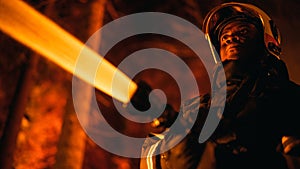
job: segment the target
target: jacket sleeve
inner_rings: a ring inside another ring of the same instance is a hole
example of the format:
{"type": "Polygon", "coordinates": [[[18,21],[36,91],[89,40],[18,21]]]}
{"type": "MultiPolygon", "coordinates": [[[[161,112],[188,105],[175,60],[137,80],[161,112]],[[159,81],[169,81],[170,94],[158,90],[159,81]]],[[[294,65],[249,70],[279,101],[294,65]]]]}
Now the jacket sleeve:
{"type": "Polygon", "coordinates": [[[282,152],[287,155],[290,156],[297,157],[298,159],[298,167],[300,167],[300,135],[299,118],[300,110],[299,106],[300,100],[299,101],[300,91],[300,86],[293,82],[289,82],[289,84],[287,88],[285,103],[284,107],[285,107],[286,111],[282,116],[282,120],[284,132],[284,136],[282,138],[282,152]]]}
{"type": "Polygon", "coordinates": [[[209,99],[209,95],[199,96],[191,99],[185,102],[181,106],[181,110],[177,115],[177,119],[169,119],[166,117],[173,117],[173,115],[167,114],[173,112],[172,108],[167,108],[165,113],[162,117],[158,118],[159,122],[156,124],[160,124],[168,126],[162,137],[153,143],[148,141],[156,138],[152,136],[146,139],[142,152],[145,158],[142,158],[140,165],[141,169],[158,168],[165,169],[176,168],[195,169],[200,161],[204,148],[204,144],[200,144],[198,140],[201,124],[204,124],[205,117],[206,117],[209,99]],[[157,155],[153,156],[149,153],[155,152],[157,155]]]}

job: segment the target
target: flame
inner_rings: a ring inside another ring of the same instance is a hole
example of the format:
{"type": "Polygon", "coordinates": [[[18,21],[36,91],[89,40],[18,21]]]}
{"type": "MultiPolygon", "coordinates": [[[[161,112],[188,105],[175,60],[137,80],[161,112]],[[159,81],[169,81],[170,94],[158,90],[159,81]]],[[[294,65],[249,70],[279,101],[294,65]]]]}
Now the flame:
{"type": "Polygon", "coordinates": [[[134,82],[123,73],[97,53],[83,44],[82,42],[77,39],[58,25],[25,3],[19,0],[0,0],[0,29],[5,33],[26,46],[30,48],[61,67],[67,71],[77,76],[91,85],[118,100],[124,103],[128,103],[138,86],[134,82]],[[85,66],[81,66],[79,71],[76,64],[79,56],[85,58],[85,66]],[[96,70],[89,67],[89,63],[92,64],[96,63],[99,65],[96,70]]]}

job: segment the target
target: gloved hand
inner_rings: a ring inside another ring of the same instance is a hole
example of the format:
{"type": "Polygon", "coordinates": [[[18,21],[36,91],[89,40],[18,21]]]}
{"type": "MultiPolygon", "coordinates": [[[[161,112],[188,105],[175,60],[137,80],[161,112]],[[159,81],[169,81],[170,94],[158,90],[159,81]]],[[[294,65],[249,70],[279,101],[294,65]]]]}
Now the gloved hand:
{"type": "Polygon", "coordinates": [[[179,113],[175,112],[171,105],[163,103],[162,104],[161,98],[160,98],[154,94],[155,95],[151,95],[151,104],[149,98],[149,94],[151,93],[152,89],[147,83],[143,81],[139,81],[138,83],[137,81],[138,88],[136,92],[132,97],[130,101],[133,106],[134,107],[129,107],[128,106],[127,111],[132,114],[136,114],[136,112],[144,112],[150,109],[150,107],[153,114],[157,114],[157,112],[162,112],[162,114],[158,117],[154,119],[152,123],[151,122],[152,127],[160,127],[167,128],[171,126],[174,121],[175,121],[178,114],[179,113]],[[136,109],[137,110],[133,110],[132,108],[136,109]]]}
{"type": "Polygon", "coordinates": [[[143,81],[139,81],[137,84],[138,86],[137,90],[133,96],[132,97],[130,101],[133,106],[139,111],[145,111],[149,109],[151,105],[149,99],[149,95],[152,90],[152,89],[147,83],[143,81]]]}

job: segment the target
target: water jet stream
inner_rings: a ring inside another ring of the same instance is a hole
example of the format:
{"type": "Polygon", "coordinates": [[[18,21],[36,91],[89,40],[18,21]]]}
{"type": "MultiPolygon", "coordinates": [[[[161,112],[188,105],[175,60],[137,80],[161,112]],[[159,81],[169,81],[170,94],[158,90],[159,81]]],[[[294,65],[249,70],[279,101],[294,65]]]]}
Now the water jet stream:
{"type": "Polygon", "coordinates": [[[45,16],[21,0],[0,0],[0,30],[11,37],[58,65],[64,69],[90,84],[101,91],[124,103],[128,103],[130,99],[137,89],[137,85],[130,78],[101,56],[65,30],[45,16]],[[77,60],[79,56],[85,58],[86,61],[85,66],[80,66],[80,70],[75,71],[77,60]],[[96,71],[92,68],[89,67],[89,63],[93,64],[95,63],[99,63],[96,71]]]}

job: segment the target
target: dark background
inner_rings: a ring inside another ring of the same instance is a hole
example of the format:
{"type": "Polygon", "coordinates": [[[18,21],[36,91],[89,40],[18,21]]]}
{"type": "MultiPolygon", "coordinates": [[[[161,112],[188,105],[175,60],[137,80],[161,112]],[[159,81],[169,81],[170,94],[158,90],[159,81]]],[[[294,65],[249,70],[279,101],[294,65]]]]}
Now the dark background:
{"type": "MultiPolygon", "coordinates": [[[[116,156],[100,148],[84,133],[78,121],[73,109],[71,89],[71,83],[72,75],[66,72],[56,65],[2,33],[0,32],[0,134],[1,141],[0,150],[0,168],[5,169],[12,166],[17,169],[72,168],[94,169],[99,168],[119,168],[123,169],[138,168],[139,159],[133,159],[116,156]]],[[[62,27],[84,42],[97,30],[103,25],[120,17],[137,12],[154,11],[174,14],[191,22],[200,28],[205,14],[213,7],[225,1],[217,0],[154,0],[150,1],[142,0],[62,0],[58,1],[52,0],[39,1],[33,0],[26,0],[26,2],[53,20],[62,27]]],[[[299,0],[264,0],[266,1],[257,0],[253,1],[238,1],[252,3],[265,10],[275,22],[281,31],[282,39],[282,58],[286,63],[292,80],[300,85],[300,59],[298,55],[300,51],[300,44],[298,40],[300,36],[300,24],[299,20],[300,12],[299,0]]],[[[125,57],[135,51],[149,47],[157,47],[173,52],[184,60],[194,71],[200,85],[199,90],[202,94],[209,90],[210,85],[207,81],[207,75],[202,64],[187,47],[176,41],[164,37],[154,36],[137,36],[126,40],[110,51],[106,58],[116,65],[125,57]]],[[[113,107],[109,97],[97,91],[97,98],[104,111],[102,111],[116,129],[131,136],[143,136],[152,129],[148,124],[138,125],[126,120],[118,115],[113,107]]],[[[154,88],[160,88],[165,91],[169,101],[177,110],[179,106],[179,96],[176,84],[171,77],[158,71],[147,71],[135,78],[145,80],[154,88]]],[[[112,133],[103,132],[98,134],[113,138],[112,133]]],[[[140,151],[139,146],[135,149],[130,151],[140,151]]],[[[89,88],[82,92],[89,93],[89,88]]]]}

